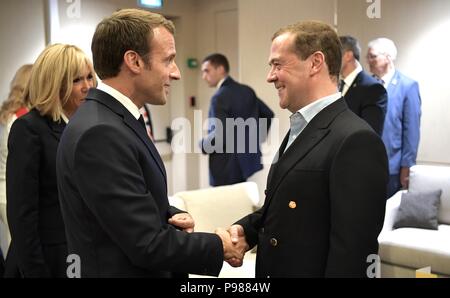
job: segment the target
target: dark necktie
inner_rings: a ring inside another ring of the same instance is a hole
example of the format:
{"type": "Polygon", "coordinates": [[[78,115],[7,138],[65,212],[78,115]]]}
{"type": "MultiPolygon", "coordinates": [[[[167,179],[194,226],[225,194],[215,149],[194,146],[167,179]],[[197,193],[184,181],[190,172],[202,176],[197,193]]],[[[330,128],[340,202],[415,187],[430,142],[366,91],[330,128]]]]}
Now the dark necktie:
{"type": "Polygon", "coordinates": [[[141,114],[138,120],[146,132],[146,126],[142,115],[141,114]]]}
{"type": "Polygon", "coordinates": [[[344,80],[340,80],[339,85],[339,92],[341,92],[342,94],[345,85],[345,81],[344,80]]]}

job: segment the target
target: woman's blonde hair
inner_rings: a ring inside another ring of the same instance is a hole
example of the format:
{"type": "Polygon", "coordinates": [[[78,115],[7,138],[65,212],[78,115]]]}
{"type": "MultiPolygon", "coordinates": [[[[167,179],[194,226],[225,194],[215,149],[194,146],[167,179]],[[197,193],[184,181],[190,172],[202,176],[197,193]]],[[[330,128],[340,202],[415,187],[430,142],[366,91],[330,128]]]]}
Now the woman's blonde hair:
{"type": "Polygon", "coordinates": [[[5,125],[9,118],[13,114],[23,107],[28,107],[29,102],[26,102],[24,95],[24,91],[29,81],[31,72],[32,66],[31,64],[27,64],[20,67],[17,71],[14,77],[11,82],[10,87],[10,92],[7,99],[2,103],[0,110],[0,123],[5,125]]]}
{"type": "Polygon", "coordinates": [[[94,78],[94,85],[96,85],[92,63],[82,50],[73,45],[61,44],[55,44],[47,47],[38,57],[32,69],[30,82],[25,92],[25,96],[29,98],[31,106],[39,111],[41,115],[51,117],[53,121],[60,121],[62,118],[63,108],[69,99],[73,85],[73,80],[82,74],[86,67],[90,69],[94,78]]]}

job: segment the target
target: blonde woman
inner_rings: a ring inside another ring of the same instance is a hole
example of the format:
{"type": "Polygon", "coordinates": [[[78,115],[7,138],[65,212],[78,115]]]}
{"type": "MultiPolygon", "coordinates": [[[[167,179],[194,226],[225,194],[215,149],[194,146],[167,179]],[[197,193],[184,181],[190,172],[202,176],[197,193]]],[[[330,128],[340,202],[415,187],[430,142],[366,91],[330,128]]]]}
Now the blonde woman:
{"type": "Polygon", "coordinates": [[[7,141],[12,123],[19,117],[28,112],[28,104],[25,100],[23,94],[30,76],[32,66],[31,64],[27,64],[20,67],[17,71],[10,85],[10,92],[8,97],[1,106],[0,111],[0,220],[3,224],[1,234],[1,248],[4,256],[5,256],[10,242],[10,236],[7,223],[6,210],[6,182],[5,178],[6,166],[6,160],[8,152],[7,147],[7,141]]]}
{"type": "Polygon", "coordinates": [[[56,176],[56,155],[58,143],[66,124],[85,98],[89,89],[95,85],[95,78],[92,64],[83,52],[74,45],[55,44],[46,48],[37,59],[31,72],[30,82],[25,92],[30,101],[31,108],[30,112],[16,120],[12,126],[8,142],[9,151],[6,172],[7,198],[7,212],[12,241],[6,264],[6,277],[10,268],[10,257],[15,261],[22,277],[66,277],[67,246],[64,226],[59,203],[56,176]]]}

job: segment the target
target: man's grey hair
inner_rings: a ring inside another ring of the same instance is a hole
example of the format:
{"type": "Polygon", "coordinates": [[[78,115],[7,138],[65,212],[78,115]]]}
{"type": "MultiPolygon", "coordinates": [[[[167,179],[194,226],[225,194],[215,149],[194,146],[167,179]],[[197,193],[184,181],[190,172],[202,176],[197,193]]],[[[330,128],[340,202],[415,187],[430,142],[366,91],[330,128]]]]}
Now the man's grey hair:
{"type": "Polygon", "coordinates": [[[369,50],[371,48],[374,50],[391,58],[391,61],[395,61],[397,57],[397,49],[393,41],[387,38],[378,38],[369,42],[368,46],[369,50]]]}

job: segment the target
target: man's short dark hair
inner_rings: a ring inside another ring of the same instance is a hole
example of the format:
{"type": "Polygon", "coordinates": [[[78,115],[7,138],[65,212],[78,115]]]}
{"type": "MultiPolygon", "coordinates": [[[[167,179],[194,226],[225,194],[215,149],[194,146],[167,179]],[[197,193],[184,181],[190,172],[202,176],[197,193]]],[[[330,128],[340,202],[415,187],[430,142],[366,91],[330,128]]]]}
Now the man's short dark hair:
{"type": "Polygon", "coordinates": [[[329,70],[329,75],[336,78],[339,77],[341,67],[342,49],[338,36],[334,29],[330,26],[322,22],[316,21],[304,21],[289,25],[280,29],[273,35],[272,40],[285,33],[289,33],[295,36],[292,48],[293,52],[295,52],[299,58],[303,60],[307,58],[315,52],[318,51],[322,52],[325,57],[325,61],[329,70]]]}
{"type": "Polygon", "coordinates": [[[139,9],[122,9],[105,18],[98,24],[92,40],[91,46],[95,71],[102,80],[115,77],[119,74],[121,65],[123,64],[125,51],[131,50],[137,52],[147,64],[151,59],[151,45],[153,37],[153,29],[160,27],[166,28],[173,36],[175,28],[171,21],[164,18],[162,15],[139,9]]]}
{"type": "Polygon", "coordinates": [[[209,55],[203,59],[202,63],[208,62],[212,65],[217,68],[219,66],[223,66],[226,73],[229,73],[230,68],[229,65],[228,59],[223,55],[219,53],[216,53],[209,55]]]}
{"type": "Polygon", "coordinates": [[[361,49],[359,44],[356,38],[353,37],[348,35],[344,35],[346,36],[340,36],[339,38],[343,48],[343,54],[347,51],[351,51],[356,60],[360,60],[361,49]]]}

